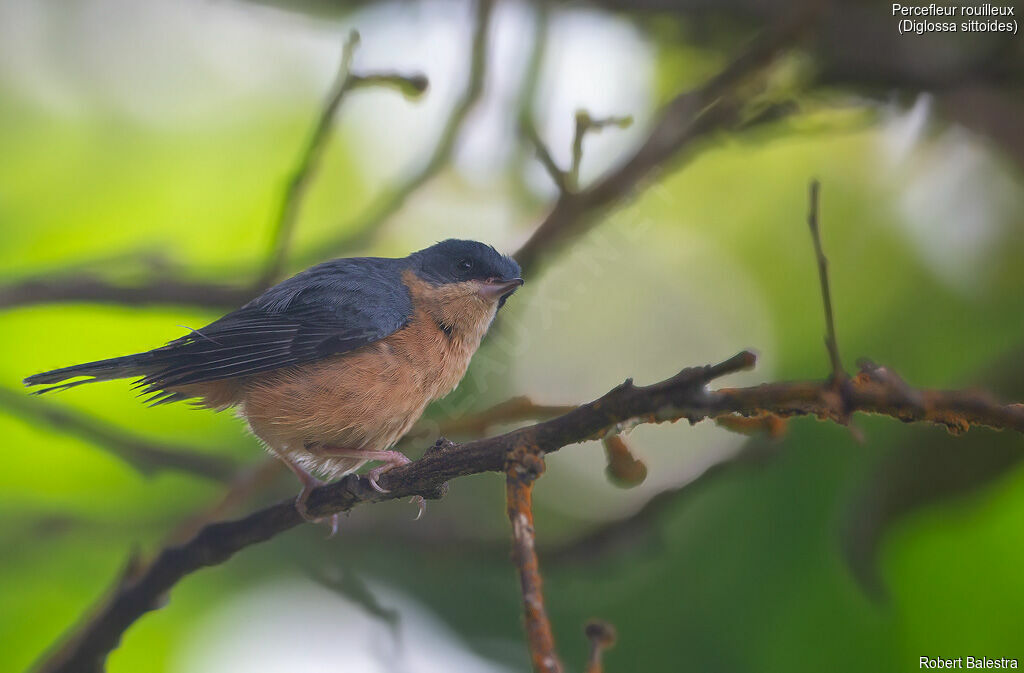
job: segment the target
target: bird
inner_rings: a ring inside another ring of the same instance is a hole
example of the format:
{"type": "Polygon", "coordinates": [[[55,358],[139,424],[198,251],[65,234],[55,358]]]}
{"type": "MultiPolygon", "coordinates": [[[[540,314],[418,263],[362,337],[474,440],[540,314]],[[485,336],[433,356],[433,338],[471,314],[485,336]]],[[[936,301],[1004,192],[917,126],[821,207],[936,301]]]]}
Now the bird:
{"type": "MultiPolygon", "coordinates": [[[[454,391],[501,306],[524,283],[518,262],[485,243],[450,238],[401,258],[361,257],[335,259],[314,266],[270,288],[240,308],[154,350],[50,370],[24,378],[26,386],[49,386],[33,391],[39,394],[67,389],[87,383],[129,378],[153,406],[188,400],[195,406],[220,411],[233,407],[266,449],[289,467],[302,485],[295,507],[306,520],[314,521],[307,509],[308,494],[327,480],[350,474],[372,460],[381,463],[366,474],[372,488],[385,493],[378,481],[382,473],[411,461],[394,447],[420,417],[429,403],[454,391]]],[[[333,535],[339,522],[335,513],[329,522],[333,535]]],[[[420,515],[426,505],[419,497],[420,515]]]]}

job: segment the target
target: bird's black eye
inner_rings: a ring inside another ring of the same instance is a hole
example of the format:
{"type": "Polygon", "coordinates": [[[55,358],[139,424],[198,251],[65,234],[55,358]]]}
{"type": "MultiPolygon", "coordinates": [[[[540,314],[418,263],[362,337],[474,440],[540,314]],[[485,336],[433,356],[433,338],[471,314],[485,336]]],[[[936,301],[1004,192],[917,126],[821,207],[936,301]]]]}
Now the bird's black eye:
{"type": "Polygon", "coordinates": [[[457,263],[457,267],[460,271],[467,272],[473,269],[473,264],[471,260],[467,259],[462,259],[457,263]]]}

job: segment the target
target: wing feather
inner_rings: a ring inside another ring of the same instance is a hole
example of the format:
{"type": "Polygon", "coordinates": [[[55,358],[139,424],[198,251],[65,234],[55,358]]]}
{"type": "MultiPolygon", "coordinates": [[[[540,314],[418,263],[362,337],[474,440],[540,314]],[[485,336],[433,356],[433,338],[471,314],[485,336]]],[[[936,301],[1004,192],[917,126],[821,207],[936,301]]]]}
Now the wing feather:
{"type": "Polygon", "coordinates": [[[171,400],[164,391],[178,386],[250,375],[305,363],[352,350],[379,340],[402,328],[412,315],[412,306],[408,291],[401,279],[404,259],[353,258],[332,261],[312,268],[276,286],[237,311],[149,353],[151,360],[150,372],[137,384],[153,395],[150,403],[161,404],[171,400]]]}

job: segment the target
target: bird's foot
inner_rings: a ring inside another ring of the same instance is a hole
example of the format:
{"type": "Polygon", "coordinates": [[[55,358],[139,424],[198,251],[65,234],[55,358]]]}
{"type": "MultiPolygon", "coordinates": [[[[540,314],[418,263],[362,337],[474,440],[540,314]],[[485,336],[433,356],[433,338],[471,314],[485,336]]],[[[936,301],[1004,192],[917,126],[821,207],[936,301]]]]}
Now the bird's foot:
{"type": "MultiPolygon", "coordinates": [[[[372,488],[381,494],[390,492],[381,486],[378,481],[381,475],[388,471],[397,467],[409,464],[411,460],[403,454],[397,451],[383,451],[374,453],[379,457],[374,459],[385,461],[383,464],[369,471],[366,476],[372,488]]],[[[412,497],[410,501],[418,506],[418,512],[414,520],[418,520],[422,517],[426,510],[426,503],[424,497],[416,495],[412,497]]]]}
{"type": "Polygon", "coordinates": [[[381,475],[388,471],[397,467],[409,464],[411,460],[399,451],[380,451],[378,452],[372,452],[374,455],[373,459],[383,461],[383,464],[369,471],[366,476],[372,488],[381,494],[390,492],[381,486],[378,482],[381,475]]]}

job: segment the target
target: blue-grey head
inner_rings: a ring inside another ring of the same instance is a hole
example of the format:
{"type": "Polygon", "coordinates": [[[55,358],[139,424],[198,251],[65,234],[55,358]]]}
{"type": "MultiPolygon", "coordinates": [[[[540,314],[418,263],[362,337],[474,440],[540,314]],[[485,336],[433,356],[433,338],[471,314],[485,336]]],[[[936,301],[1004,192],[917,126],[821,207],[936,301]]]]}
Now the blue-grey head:
{"type": "Polygon", "coordinates": [[[478,292],[486,298],[497,299],[499,307],[524,283],[518,263],[509,256],[501,254],[491,246],[472,240],[448,239],[410,255],[416,274],[425,281],[435,285],[454,283],[473,283],[479,287],[478,292]]]}

